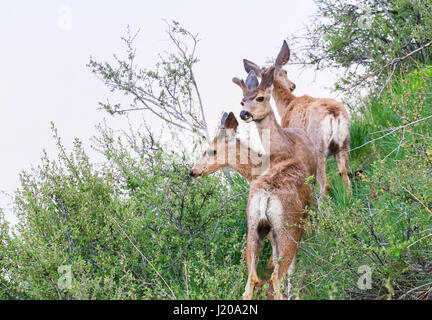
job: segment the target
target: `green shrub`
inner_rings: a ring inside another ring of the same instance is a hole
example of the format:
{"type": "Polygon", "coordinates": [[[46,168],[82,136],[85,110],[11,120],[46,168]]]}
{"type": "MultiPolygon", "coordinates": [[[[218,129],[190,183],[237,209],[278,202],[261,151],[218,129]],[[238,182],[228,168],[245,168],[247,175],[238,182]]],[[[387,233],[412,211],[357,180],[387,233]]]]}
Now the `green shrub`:
{"type": "MultiPolygon", "coordinates": [[[[245,240],[245,224],[244,213],[247,195],[247,184],[239,178],[232,187],[224,184],[218,175],[197,181],[192,181],[188,174],[191,165],[188,160],[178,154],[165,153],[160,145],[139,157],[105,132],[102,140],[107,162],[98,168],[91,164],[78,139],[72,153],[67,155],[55,131],[59,149],[58,159],[53,161],[44,156],[40,165],[32,171],[21,173],[21,186],[15,196],[15,209],[20,222],[11,237],[2,242],[1,256],[0,293],[4,295],[5,288],[15,287],[15,292],[8,292],[10,298],[23,299],[157,299],[178,298],[205,299],[240,298],[245,275],[245,265],[242,253],[245,240]],[[58,282],[59,278],[58,267],[70,264],[73,277],[71,288],[63,290],[58,282]],[[9,281],[5,287],[4,274],[8,276],[9,281]]],[[[6,231],[1,230],[2,240],[6,231]]]]}
{"type": "MultiPolygon", "coordinates": [[[[347,197],[333,161],[329,161],[329,177],[332,188],[330,201],[322,205],[319,212],[313,212],[306,237],[301,245],[295,278],[298,297],[304,299],[375,299],[398,298],[411,289],[431,281],[432,241],[431,227],[432,221],[431,207],[432,189],[431,177],[432,151],[432,118],[405,127],[352,152],[350,160],[353,185],[353,198],[347,197]],[[362,273],[359,269],[364,264],[372,269],[372,288],[368,290],[358,289],[357,282],[362,273]]],[[[416,121],[432,114],[432,95],[431,68],[426,67],[408,74],[402,74],[394,78],[380,99],[371,99],[360,113],[354,116],[351,129],[352,149],[387,133],[390,129],[416,121]]],[[[407,295],[403,298],[426,298],[431,296],[431,286],[426,286],[407,295]]]]}
{"type": "MultiPolygon", "coordinates": [[[[105,163],[92,164],[78,139],[69,155],[54,130],[59,152],[57,160],[51,160],[44,154],[41,164],[32,170],[21,174],[21,185],[15,196],[15,210],[20,222],[11,230],[0,214],[0,299],[241,299],[247,273],[244,255],[246,228],[245,210],[248,192],[248,183],[236,174],[229,184],[222,173],[192,181],[188,174],[192,162],[187,152],[171,150],[147,135],[131,135],[119,139],[109,128],[102,126],[93,146],[105,156],[105,163]],[[64,265],[72,267],[72,288],[62,288],[58,281],[62,278],[57,269],[64,265]]],[[[349,197],[337,172],[335,160],[328,161],[328,175],[332,188],[329,200],[311,211],[306,223],[306,232],[300,246],[296,270],[293,279],[295,297],[302,299],[344,299],[431,298],[431,287],[425,286],[404,295],[408,291],[431,281],[432,241],[431,231],[432,183],[432,120],[409,124],[432,114],[432,97],[431,68],[423,68],[414,72],[395,76],[379,99],[371,99],[353,118],[351,132],[353,150],[350,157],[353,196],[349,197]],[[371,269],[372,288],[364,291],[357,286],[362,273],[361,265],[371,269]],[[408,125],[385,136],[391,129],[402,125],[408,125]]],[[[266,265],[272,248],[266,242],[258,271],[263,278],[270,277],[266,265]]],[[[264,298],[264,290],[258,290],[255,298],[264,298]]]]}

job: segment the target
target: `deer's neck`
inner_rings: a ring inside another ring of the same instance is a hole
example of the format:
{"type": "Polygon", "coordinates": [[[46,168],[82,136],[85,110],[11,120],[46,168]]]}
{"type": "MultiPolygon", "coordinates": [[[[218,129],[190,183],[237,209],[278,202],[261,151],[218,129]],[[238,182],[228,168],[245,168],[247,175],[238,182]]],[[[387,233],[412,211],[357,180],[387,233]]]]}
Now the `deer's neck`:
{"type": "Polygon", "coordinates": [[[251,181],[261,174],[264,169],[261,171],[263,160],[263,155],[260,153],[250,148],[249,146],[237,139],[236,142],[236,157],[235,162],[230,162],[229,167],[237,172],[250,182],[251,181]]]}
{"type": "Polygon", "coordinates": [[[287,154],[292,155],[294,152],[294,141],[281,127],[278,123],[274,114],[272,110],[263,120],[257,121],[256,120],[256,124],[261,141],[265,151],[268,155],[279,154],[287,154]]]}
{"type": "Polygon", "coordinates": [[[284,85],[284,84],[279,81],[275,79],[274,81],[274,85],[272,93],[272,95],[275,101],[278,112],[281,118],[282,118],[287,109],[287,107],[293,100],[297,98],[294,94],[292,94],[291,90],[284,85]]]}

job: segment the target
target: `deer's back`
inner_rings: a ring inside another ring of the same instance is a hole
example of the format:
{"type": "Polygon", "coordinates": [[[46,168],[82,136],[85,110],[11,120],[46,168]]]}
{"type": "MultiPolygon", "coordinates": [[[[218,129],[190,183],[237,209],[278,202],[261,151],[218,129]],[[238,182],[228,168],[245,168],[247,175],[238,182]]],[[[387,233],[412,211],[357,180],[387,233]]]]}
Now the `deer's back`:
{"type": "Polygon", "coordinates": [[[325,98],[314,98],[306,95],[295,99],[287,106],[281,121],[281,126],[285,128],[298,128],[304,130],[317,150],[325,151],[331,153],[330,144],[334,144],[336,149],[349,145],[349,124],[350,122],[348,113],[342,104],[333,99],[325,98]]]}
{"type": "Polygon", "coordinates": [[[303,210],[305,206],[310,204],[312,192],[312,188],[305,182],[308,177],[307,169],[303,162],[299,160],[291,158],[285,158],[282,156],[272,156],[270,168],[258,178],[250,183],[249,207],[257,206],[256,204],[269,208],[268,215],[276,215],[273,218],[277,220],[277,216],[286,216],[283,220],[289,217],[297,219],[304,215],[303,210]]]}
{"type": "Polygon", "coordinates": [[[341,117],[348,119],[350,118],[344,106],[340,103],[333,99],[327,98],[314,98],[308,95],[304,95],[293,100],[286,108],[285,112],[282,116],[281,122],[281,126],[285,128],[291,127],[303,129],[308,133],[308,124],[312,121],[322,119],[329,115],[336,118],[341,117]]]}
{"type": "Polygon", "coordinates": [[[294,128],[283,128],[284,132],[292,137],[292,140],[295,141],[295,149],[294,156],[298,159],[302,160],[306,166],[309,175],[315,175],[316,171],[316,158],[315,149],[312,142],[308,137],[303,129],[299,128],[294,128]]]}
{"type": "Polygon", "coordinates": [[[304,161],[294,158],[287,157],[284,155],[272,155],[270,158],[270,165],[266,172],[265,172],[253,182],[253,186],[251,183],[251,189],[262,189],[271,192],[288,189],[294,190],[299,186],[304,184],[305,180],[309,177],[309,173],[304,161]]]}

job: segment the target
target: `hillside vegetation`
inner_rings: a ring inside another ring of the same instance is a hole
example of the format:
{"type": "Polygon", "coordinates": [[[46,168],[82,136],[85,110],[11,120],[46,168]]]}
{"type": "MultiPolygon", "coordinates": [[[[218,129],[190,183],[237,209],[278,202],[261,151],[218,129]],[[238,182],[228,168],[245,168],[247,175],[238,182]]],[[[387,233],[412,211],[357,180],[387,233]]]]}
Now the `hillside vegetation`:
{"type": "Polygon", "coordinates": [[[321,211],[312,213],[313,218],[309,225],[309,230],[300,252],[299,267],[296,275],[299,298],[383,299],[403,297],[410,298],[430,298],[432,294],[431,282],[432,278],[432,210],[432,119],[410,124],[432,114],[432,67],[424,67],[407,74],[401,74],[393,80],[380,99],[370,99],[360,110],[360,114],[353,116],[351,129],[352,149],[350,161],[353,184],[353,197],[349,199],[338,176],[335,163],[330,164],[332,189],[330,202],[322,206],[321,211]],[[364,265],[371,269],[372,287],[368,290],[360,290],[357,286],[358,279],[366,271],[358,268],[364,265]],[[429,285],[404,295],[408,291],[425,283],[429,285]],[[370,144],[363,145],[374,139],[378,139],[370,144]]]}
{"type": "MultiPolygon", "coordinates": [[[[193,182],[187,176],[193,161],[185,155],[169,152],[145,135],[135,137],[136,141],[116,138],[109,128],[101,126],[95,145],[106,157],[106,162],[102,167],[91,163],[77,139],[74,152],[66,153],[55,130],[59,151],[58,159],[50,160],[45,156],[37,169],[21,174],[21,186],[15,197],[16,212],[20,221],[10,234],[6,221],[1,221],[0,274],[0,297],[10,299],[169,299],[239,299],[242,293],[246,274],[244,254],[246,226],[245,212],[248,184],[236,174],[232,184],[227,183],[221,173],[193,182]],[[60,289],[58,267],[70,264],[73,276],[71,289],[60,289]]],[[[311,210],[304,239],[301,244],[294,279],[295,297],[302,299],[347,299],[428,298],[431,294],[431,285],[407,292],[432,280],[432,214],[431,210],[432,194],[431,172],[432,164],[432,120],[409,124],[432,114],[432,67],[422,67],[414,71],[394,77],[380,99],[369,99],[352,118],[352,148],[361,147],[351,152],[351,177],[353,181],[353,196],[349,198],[338,175],[334,161],[330,161],[328,171],[332,187],[329,201],[311,210]],[[363,265],[371,269],[371,289],[360,290],[357,283],[364,272],[363,265]]],[[[265,261],[270,249],[267,243],[259,272],[266,277],[265,261]]]]}
{"type": "MultiPolygon", "coordinates": [[[[118,133],[102,123],[92,145],[105,159],[102,163],[92,163],[80,140],[75,139],[73,150],[66,150],[53,123],[52,130],[59,151],[53,160],[44,153],[40,163],[32,169],[20,174],[20,186],[14,196],[14,210],[20,222],[11,228],[0,209],[0,299],[241,299],[246,281],[245,243],[247,231],[245,213],[249,185],[240,175],[222,172],[197,180],[190,179],[189,171],[205,145],[205,137],[209,137],[204,108],[195,75],[197,36],[173,20],[167,31],[173,50],[159,54],[160,61],[150,68],[138,67],[133,42],[137,36],[129,29],[123,40],[126,45],[126,54],[114,56],[113,63],[90,59],[88,67],[112,92],[124,94],[130,103],[101,103],[102,107],[113,116],[139,110],[150,111],[166,124],[164,143],[148,128],[131,129],[118,133]]],[[[335,0],[317,0],[317,14],[308,27],[302,47],[295,49],[295,38],[289,41],[297,62],[314,65],[317,69],[336,68],[345,72],[335,85],[351,103],[351,132],[350,177],[353,186],[352,195],[347,195],[333,158],[328,161],[327,173],[332,188],[328,199],[308,208],[304,238],[300,245],[293,282],[294,299],[432,299],[432,28],[431,1],[387,0],[358,0],[347,2],[335,0]],[[355,93],[361,87],[370,94],[361,100],[355,93]]],[[[267,263],[271,248],[266,240],[258,270],[260,277],[269,278],[267,263]]],[[[265,290],[257,290],[255,298],[265,298],[265,290]]]]}

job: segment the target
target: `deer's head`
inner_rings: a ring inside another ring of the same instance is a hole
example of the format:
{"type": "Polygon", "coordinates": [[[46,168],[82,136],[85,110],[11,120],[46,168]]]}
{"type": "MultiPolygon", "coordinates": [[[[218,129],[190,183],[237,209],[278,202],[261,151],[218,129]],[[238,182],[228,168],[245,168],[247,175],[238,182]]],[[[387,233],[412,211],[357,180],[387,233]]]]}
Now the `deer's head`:
{"type": "Polygon", "coordinates": [[[267,72],[270,68],[274,67],[274,80],[278,85],[283,87],[283,88],[292,92],[297,86],[291,81],[288,78],[286,70],[282,69],[285,64],[289,61],[290,57],[290,50],[286,41],[283,41],[283,44],[273,66],[266,68],[259,66],[253,62],[246,59],[243,60],[245,70],[248,74],[252,69],[258,77],[261,77],[263,73],[267,72]]]}
{"type": "Polygon", "coordinates": [[[246,122],[259,121],[265,118],[272,110],[270,102],[271,94],[271,90],[274,78],[274,67],[271,67],[261,73],[261,79],[260,83],[254,70],[251,69],[245,81],[241,80],[237,78],[233,78],[233,82],[240,86],[243,92],[243,98],[241,102],[243,109],[240,114],[240,118],[246,122]]]}
{"type": "Polygon", "coordinates": [[[208,175],[228,166],[229,162],[233,157],[231,153],[236,151],[236,135],[238,124],[238,122],[234,114],[232,112],[228,113],[224,113],[221,120],[221,124],[214,139],[209,145],[190,172],[190,175],[194,178],[199,178],[208,175]]]}

